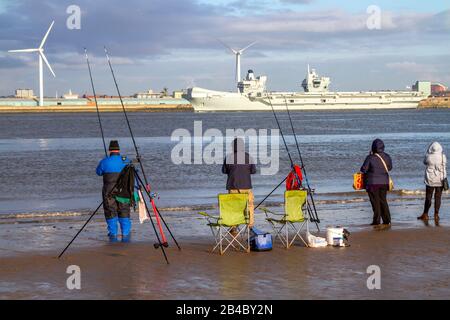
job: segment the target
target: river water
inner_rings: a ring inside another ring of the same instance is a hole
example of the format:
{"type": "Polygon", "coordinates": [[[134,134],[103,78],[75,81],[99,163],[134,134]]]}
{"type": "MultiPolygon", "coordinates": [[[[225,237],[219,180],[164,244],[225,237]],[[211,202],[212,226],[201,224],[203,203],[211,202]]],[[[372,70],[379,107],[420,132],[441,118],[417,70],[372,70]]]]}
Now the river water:
{"type": "MultiPolygon", "coordinates": [[[[102,180],[95,173],[96,165],[104,154],[96,114],[4,114],[0,116],[0,215],[16,215],[24,213],[45,213],[86,210],[99,204],[102,180]]],[[[365,194],[352,191],[352,174],[358,171],[369,150],[373,139],[380,138],[385,141],[387,152],[393,157],[394,167],[392,174],[397,190],[391,197],[423,197],[423,158],[428,145],[434,141],[439,141],[446,150],[450,150],[450,110],[401,110],[373,111],[314,112],[291,112],[292,117],[311,185],[315,188],[319,201],[335,201],[341,203],[366,198],[365,194]]],[[[273,113],[130,113],[129,117],[152,188],[159,194],[158,205],[162,208],[190,209],[215,204],[217,193],[224,192],[226,177],[221,172],[221,164],[174,164],[171,158],[172,149],[179,143],[170,139],[175,129],[185,129],[194,134],[194,121],[201,121],[203,132],[214,127],[225,135],[227,129],[277,129],[273,113]]],[[[282,180],[289,170],[289,161],[281,139],[277,136],[280,157],[279,170],[275,175],[262,175],[260,170],[252,179],[257,202],[282,180]]],[[[107,139],[119,139],[124,153],[133,159],[134,151],[123,114],[117,113],[102,114],[104,128],[107,139]]],[[[295,142],[286,113],[279,113],[280,121],[293,158],[298,159],[295,142]]],[[[269,200],[273,202],[281,201],[283,191],[281,187],[269,200]]],[[[209,140],[205,138],[202,146],[207,146],[209,140]]]]}

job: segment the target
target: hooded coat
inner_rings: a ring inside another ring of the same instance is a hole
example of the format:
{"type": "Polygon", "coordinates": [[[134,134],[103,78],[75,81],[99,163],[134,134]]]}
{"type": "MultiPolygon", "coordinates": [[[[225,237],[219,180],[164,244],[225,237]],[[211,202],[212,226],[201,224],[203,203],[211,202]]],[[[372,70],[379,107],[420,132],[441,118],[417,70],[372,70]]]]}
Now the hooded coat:
{"type": "Polygon", "coordinates": [[[256,173],[256,166],[253,160],[250,156],[245,150],[244,141],[240,139],[235,139],[233,143],[233,153],[227,156],[222,167],[222,173],[228,175],[226,188],[227,190],[240,189],[252,189],[251,175],[256,173]]]}
{"type": "Polygon", "coordinates": [[[375,154],[377,154],[381,156],[385,162],[390,172],[392,169],[392,162],[391,158],[388,154],[384,152],[385,148],[384,142],[379,139],[375,139],[372,144],[371,153],[366,158],[360,170],[365,176],[365,180],[366,190],[373,186],[389,186],[389,175],[386,171],[385,167],[383,163],[375,154]]]}
{"type": "Polygon", "coordinates": [[[443,152],[442,146],[437,142],[433,142],[429,147],[427,152],[425,156],[424,163],[426,165],[425,174],[425,185],[432,187],[442,187],[444,178],[447,177],[446,166],[447,162],[447,158],[443,152]]]}

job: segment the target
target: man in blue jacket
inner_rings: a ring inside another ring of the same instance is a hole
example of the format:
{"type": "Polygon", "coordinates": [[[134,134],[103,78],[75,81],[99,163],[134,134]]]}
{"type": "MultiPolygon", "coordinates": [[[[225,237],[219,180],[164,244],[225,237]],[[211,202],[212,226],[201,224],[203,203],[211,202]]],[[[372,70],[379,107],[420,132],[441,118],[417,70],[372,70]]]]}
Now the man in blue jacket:
{"type": "Polygon", "coordinates": [[[97,167],[96,172],[98,176],[103,176],[103,189],[102,191],[104,212],[107,224],[108,234],[109,237],[112,242],[116,242],[118,234],[118,223],[120,224],[122,235],[122,241],[125,242],[129,241],[131,229],[130,208],[129,204],[121,203],[111,196],[109,195],[117,182],[120,173],[130,161],[126,156],[122,156],[121,157],[119,143],[115,140],[110,141],[109,149],[110,155],[101,160],[97,167]]]}

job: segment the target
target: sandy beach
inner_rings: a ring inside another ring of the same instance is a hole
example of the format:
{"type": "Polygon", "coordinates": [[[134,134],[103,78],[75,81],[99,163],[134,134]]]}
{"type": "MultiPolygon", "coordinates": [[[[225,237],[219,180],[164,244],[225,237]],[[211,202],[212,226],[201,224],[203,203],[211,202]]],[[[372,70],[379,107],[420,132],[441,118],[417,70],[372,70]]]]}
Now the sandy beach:
{"type": "Polygon", "coordinates": [[[31,252],[2,257],[0,272],[0,299],[450,299],[450,268],[448,263],[450,256],[450,227],[435,227],[431,221],[428,227],[405,229],[394,228],[377,232],[368,227],[351,235],[351,247],[345,248],[330,247],[318,249],[306,248],[299,244],[288,250],[276,245],[273,251],[260,253],[254,251],[249,254],[234,252],[222,256],[210,253],[212,239],[206,236],[179,238],[183,250],[178,251],[174,245],[167,249],[171,264],[166,266],[160,251],[153,248],[153,242],[147,241],[125,244],[114,244],[90,239],[90,246],[72,248],[60,261],[56,257],[59,251],[31,252]],[[81,290],[69,290],[66,286],[67,275],[66,270],[71,264],[81,267],[81,290]],[[378,265],[381,269],[381,290],[368,290],[366,283],[369,276],[366,272],[369,265],[378,265]]]}
{"type": "MultiPolygon", "coordinates": [[[[431,140],[441,141],[449,148],[448,112],[419,110],[413,111],[329,113],[293,113],[301,138],[311,182],[316,190],[315,201],[321,222],[319,235],[323,236],[327,227],[341,225],[351,232],[349,248],[308,249],[299,244],[288,251],[276,244],[273,251],[249,254],[230,252],[223,256],[209,253],[214,241],[204,219],[196,213],[201,210],[217,215],[217,194],[225,192],[226,176],[222,174],[220,165],[176,165],[169,160],[174,144],[170,137],[175,128],[192,128],[193,121],[202,120],[207,128],[218,128],[225,133],[228,126],[239,128],[273,128],[273,118],[267,113],[243,114],[226,114],[228,122],[216,114],[174,113],[132,113],[130,117],[151,183],[158,195],[157,204],[182,247],[179,252],[173,244],[167,250],[170,266],[166,264],[160,251],[153,248],[155,236],[150,224],[139,224],[136,213],[132,214],[133,223],[132,242],[112,244],[108,242],[103,214],[99,212],[60,261],[56,258],[101,201],[101,180],[94,172],[102,153],[102,145],[98,130],[98,120],[95,114],[61,114],[5,115],[1,119],[1,163],[5,169],[2,176],[7,183],[1,184],[0,211],[0,299],[323,299],[450,299],[449,247],[450,209],[449,193],[444,193],[439,228],[431,220],[428,226],[415,218],[422,213],[425,195],[423,183],[423,154],[431,140]],[[374,137],[383,137],[395,162],[393,176],[397,188],[388,195],[393,225],[391,230],[375,231],[367,225],[372,221],[372,210],[366,192],[355,192],[352,188],[352,175],[360,166],[374,137]],[[374,265],[381,269],[381,290],[367,289],[367,268],[374,265]],[[81,290],[69,290],[66,285],[69,266],[78,266],[81,271],[81,290]],[[389,125],[382,129],[367,114],[381,118],[389,125]]],[[[280,155],[280,171],[275,175],[255,175],[253,182],[256,203],[262,200],[289,171],[288,155],[283,151],[280,155]]],[[[125,148],[124,153],[133,158],[132,144],[121,114],[105,114],[107,134],[114,134],[125,148]]],[[[263,204],[274,211],[282,211],[283,186],[263,204]]],[[[257,209],[255,216],[257,227],[264,231],[271,231],[263,213],[257,209]]],[[[289,136],[288,143],[295,149],[294,137],[289,136]]],[[[316,233],[315,225],[310,226],[311,231],[316,233]]]]}

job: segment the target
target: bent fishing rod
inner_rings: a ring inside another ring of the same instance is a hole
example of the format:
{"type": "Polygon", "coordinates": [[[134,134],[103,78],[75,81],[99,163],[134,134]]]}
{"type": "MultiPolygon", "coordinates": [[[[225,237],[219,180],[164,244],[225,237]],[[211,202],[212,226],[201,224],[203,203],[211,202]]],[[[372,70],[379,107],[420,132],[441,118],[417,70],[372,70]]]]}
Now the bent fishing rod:
{"type": "MultiPolygon", "coordinates": [[[[111,61],[106,45],[104,49],[107,61],[109,66],[119,99],[121,103],[123,114],[124,114],[136,154],[136,158],[139,164],[144,178],[145,186],[144,190],[149,197],[155,217],[162,239],[162,248],[164,251],[163,247],[168,247],[168,243],[166,238],[162,227],[161,222],[162,221],[164,225],[169,232],[177,247],[181,250],[181,248],[171,232],[169,227],[165,220],[160,213],[154,202],[154,197],[151,193],[151,188],[146,175],[142,161],[131,126],[123,101],[118,84],[111,61]]],[[[161,245],[156,246],[155,243],[155,248],[161,247],[161,245]]]]}
{"type": "Polygon", "coordinates": [[[319,224],[320,222],[314,200],[312,188],[310,186],[305,166],[297,137],[290,112],[287,102],[286,97],[284,97],[285,104],[292,131],[294,137],[299,158],[301,165],[301,170],[302,168],[304,174],[307,187],[309,196],[311,200],[312,209],[315,216],[315,219],[319,224]]]}

